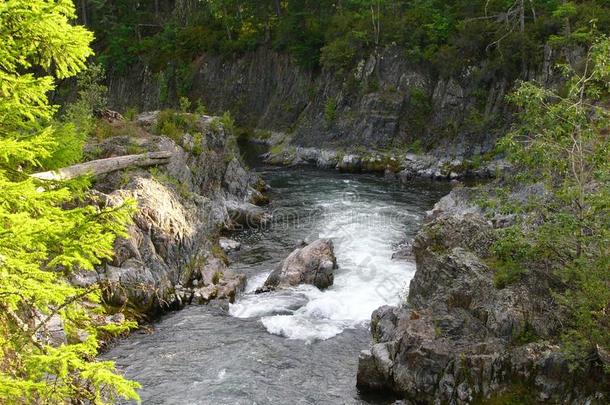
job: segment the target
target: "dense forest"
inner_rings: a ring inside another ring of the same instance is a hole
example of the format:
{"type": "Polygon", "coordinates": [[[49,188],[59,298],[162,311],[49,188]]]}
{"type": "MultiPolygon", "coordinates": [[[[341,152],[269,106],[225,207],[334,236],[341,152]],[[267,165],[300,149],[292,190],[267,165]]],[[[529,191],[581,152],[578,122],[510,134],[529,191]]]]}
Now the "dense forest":
{"type": "Polygon", "coordinates": [[[111,105],[118,110],[178,107],[179,97],[188,97],[193,106],[200,104],[217,115],[229,110],[240,126],[293,133],[294,142],[311,146],[330,139],[344,147],[356,143],[381,148],[435,149],[444,138],[458,145],[454,138],[463,137],[466,145],[482,144],[481,150],[467,151],[466,155],[488,152],[496,139],[509,129],[514,108],[504,102],[516,80],[537,80],[546,85],[560,80],[560,73],[552,67],[559,63],[576,63],[596,35],[610,31],[608,8],[604,2],[524,1],[339,1],[200,2],[187,0],[172,2],[79,1],[79,20],[96,33],[93,46],[109,80],[111,105]],[[279,68],[284,64],[282,56],[292,61],[289,70],[279,68]],[[453,102],[450,97],[457,97],[455,109],[439,107],[453,102]],[[223,62],[232,68],[221,76],[223,62]],[[371,125],[371,133],[361,129],[371,125]]]}
{"type": "Polygon", "coordinates": [[[608,32],[610,17],[604,1],[513,1],[374,1],[270,1],[266,2],[230,1],[147,1],[133,2],[84,0],[79,2],[80,21],[95,30],[97,39],[94,44],[109,67],[119,70],[141,58],[158,69],[170,63],[190,63],[203,52],[226,54],[251,50],[263,45],[291,53],[304,67],[338,69],[351,66],[357,59],[378,48],[390,45],[401,47],[414,63],[428,63],[441,74],[452,74],[470,63],[486,58],[490,59],[490,74],[496,70],[517,75],[528,66],[540,61],[540,47],[548,43],[552,45],[582,44],[591,39],[593,25],[598,32],[608,32]]]}
{"type": "MultiPolygon", "coordinates": [[[[139,208],[131,197],[116,205],[101,197],[92,175],[63,178],[54,171],[100,157],[99,150],[86,146],[116,136],[137,138],[142,132],[134,122],[138,111],[126,109],[120,124],[109,123],[107,105],[106,75],[116,77],[145,67],[174,84],[164,95],[167,109],[159,114],[157,123],[146,130],[199,159],[212,154],[226,171],[240,157],[217,154],[212,143],[208,144],[196,118],[207,111],[198,99],[189,99],[196,64],[204,54],[229,59],[264,47],[289,56],[300,68],[314,76],[329,72],[341,82],[364,58],[382,58],[385,49],[396,49],[411,66],[438,78],[460,77],[475,65],[481,81],[501,77],[509,83],[510,94],[504,101],[512,113],[508,128],[491,152],[460,165],[471,169],[476,159],[504,159],[511,163],[510,171],[478,190],[476,202],[489,218],[511,217],[510,225],[493,230],[495,238],[485,265],[493,269],[493,284],[499,290],[535,280],[557,308],[562,326],[554,336],[541,338],[527,324],[511,346],[546,340],[556,344],[574,373],[596,370],[606,379],[610,372],[610,140],[610,0],[333,0],[2,0],[0,7],[0,403],[113,403],[122,398],[137,400],[139,384],[124,378],[110,361],[97,360],[101,346],[135,328],[140,317],[128,303],[122,309],[108,305],[106,286],[101,282],[83,287],[72,281],[80,272],[93,272],[115,256],[116,239],[128,238],[126,230],[139,208]],[[534,81],[549,49],[555,50],[553,80],[546,84],[534,81]],[[51,342],[47,325],[60,322],[67,338],[60,346],[51,342]],[[530,186],[545,190],[526,201],[512,198],[530,186]],[[125,309],[125,315],[115,322],[107,319],[125,309]]],[[[229,113],[207,122],[215,137],[226,133],[231,147],[235,147],[233,118],[229,113]]],[[[154,168],[149,177],[163,180],[185,200],[194,193],[154,168]]],[[[328,128],[336,113],[333,99],[319,105],[328,128]]],[[[147,151],[139,144],[129,144],[124,155],[138,155],[147,151]]],[[[380,172],[398,172],[404,168],[384,161],[380,172]]],[[[411,152],[422,153],[419,140],[409,139],[411,152]]],[[[129,170],[118,183],[128,184],[129,170]]],[[[427,125],[417,119],[408,125],[427,125]]]]}
{"type": "Polygon", "coordinates": [[[205,52],[228,55],[267,46],[290,54],[303,66],[314,70],[322,68],[339,71],[353,66],[358,60],[387,46],[398,46],[413,64],[424,64],[439,75],[454,75],[471,65],[485,60],[487,75],[502,74],[514,79],[541,62],[545,44],[555,47],[585,45],[598,33],[610,31],[610,15],[606,1],[502,1],[437,1],[433,0],[393,1],[376,0],[314,1],[193,1],[189,0],[153,1],[82,0],[78,2],[80,21],[96,32],[94,48],[98,50],[98,56],[107,68],[120,71],[134,63],[142,61],[158,71],[173,63],[179,71],[205,52]]]}

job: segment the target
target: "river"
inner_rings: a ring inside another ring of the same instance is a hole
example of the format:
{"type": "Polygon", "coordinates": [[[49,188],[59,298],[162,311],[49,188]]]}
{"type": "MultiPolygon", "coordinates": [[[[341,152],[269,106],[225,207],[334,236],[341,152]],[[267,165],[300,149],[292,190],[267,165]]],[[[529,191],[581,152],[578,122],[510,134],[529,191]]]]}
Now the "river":
{"type": "Polygon", "coordinates": [[[216,306],[193,306],[165,315],[147,331],[140,331],[117,343],[102,358],[114,360],[127,377],[139,381],[143,387],[140,393],[144,404],[336,404],[389,403],[391,398],[362,397],[355,387],[358,353],[370,345],[368,325],[372,311],[381,305],[399,303],[406,295],[408,283],[415,271],[414,263],[403,260],[391,260],[392,254],[401,242],[413,237],[425,214],[441,196],[448,192],[448,185],[428,182],[401,188],[394,182],[372,175],[355,175],[304,168],[282,169],[259,166],[258,171],[271,186],[269,207],[274,216],[272,223],[261,229],[239,231],[231,236],[242,243],[242,249],[230,255],[231,269],[248,275],[247,291],[227,309],[216,306]],[[323,292],[311,286],[301,286],[288,290],[256,295],[252,292],[262,284],[273,267],[293,250],[300,240],[312,241],[321,237],[333,239],[339,268],[335,274],[334,285],[323,292]]]}

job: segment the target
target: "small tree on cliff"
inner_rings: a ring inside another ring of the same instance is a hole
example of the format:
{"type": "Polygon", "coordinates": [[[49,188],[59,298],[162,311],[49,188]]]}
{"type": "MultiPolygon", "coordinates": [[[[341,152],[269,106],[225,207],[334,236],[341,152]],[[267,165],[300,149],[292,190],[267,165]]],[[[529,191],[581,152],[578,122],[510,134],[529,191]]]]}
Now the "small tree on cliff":
{"type": "Polygon", "coordinates": [[[74,126],[54,123],[55,106],[49,105],[47,95],[54,87],[54,80],[70,77],[82,70],[86,59],[92,52],[89,45],[93,35],[81,27],[69,25],[75,16],[72,0],[5,0],[0,3],[0,323],[0,403],[100,403],[111,402],[119,396],[137,399],[136,385],[115,374],[113,363],[96,361],[100,327],[111,333],[120,330],[125,326],[117,325],[99,327],[94,324],[89,303],[99,301],[99,291],[94,287],[86,289],[77,288],[66,281],[73,269],[90,270],[103,259],[112,256],[115,236],[122,233],[130,213],[130,209],[101,209],[81,203],[86,188],[84,182],[46,182],[33,179],[29,174],[42,168],[54,168],[72,163],[80,158],[81,137],[74,131],[74,126]],[[68,339],[61,345],[52,345],[47,332],[48,321],[60,319],[68,339]],[[67,151],[65,145],[73,145],[67,151]]]}
{"type": "Polygon", "coordinates": [[[524,206],[512,208],[521,212],[519,224],[504,231],[504,237],[496,246],[496,251],[505,264],[502,274],[508,282],[526,268],[535,268],[561,277],[564,287],[556,296],[568,315],[563,337],[564,346],[572,357],[576,366],[596,355],[603,359],[610,353],[610,136],[610,112],[607,106],[610,99],[610,39],[602,38],[592,45],[585,60],[578,67],[562,66],[566,78],[565,87],[557,92],[531,82],[521,84],[510,100],[520,108],[520,124],[500,142],[517,169],[516,184],[543,183],[546,194],[524,206]]]}

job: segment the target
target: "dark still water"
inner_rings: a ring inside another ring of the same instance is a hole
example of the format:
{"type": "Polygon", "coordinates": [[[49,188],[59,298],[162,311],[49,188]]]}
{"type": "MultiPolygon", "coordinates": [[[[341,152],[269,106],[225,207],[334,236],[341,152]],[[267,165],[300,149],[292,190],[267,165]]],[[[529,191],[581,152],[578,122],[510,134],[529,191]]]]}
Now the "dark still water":
{"type": "Polygon", "coordinates": [[[270,210],[274,213],[274,221],[264,229],[242,231],[233,236],[242,243],[242,249],[231,256],[233,270],[245,273],[249,279],[247,291],[228,311],[210,306],[194,306],[166,315],[155,325],[151,333],[139,332],[120,342],[105,355],[104,359],[113,359],[126,375],[142,384],[141,396],[144,404],[334,404],[385,403],[384,399],[360,397],[355,387],[358,353],[369,346],[368,322],[372,311],[383,304],[399,304],[416,269],[411,262],[390,260],[399,242],[413,237],[425,213],[448,189],[447,185],[424,183],[401,189],[394,183],[372,175],[350,175],[310,169],[282,169],[260,168],[260,174],[272,186],[270,210]],[[261,295],[253,294],[276,264],[289,254],[300,240],[312,241],[321,237],[333,239],[339,266],[333,286],[323,292],[309,285],[261,295]]]}

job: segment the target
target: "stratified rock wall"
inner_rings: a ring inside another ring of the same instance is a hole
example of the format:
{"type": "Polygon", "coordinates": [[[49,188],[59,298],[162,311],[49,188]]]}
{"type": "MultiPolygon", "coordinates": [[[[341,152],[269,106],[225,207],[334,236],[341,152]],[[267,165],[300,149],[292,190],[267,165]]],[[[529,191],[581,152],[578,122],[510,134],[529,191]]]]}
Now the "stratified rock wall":
{"type": "MultiPolygon", "coordinates": [[[[427,148],[436,157],[461,158],[486,152],[492,148],[498,135],[502,134],[512,116],[504,101],[511,84],[501,77],[491,78],[480,73],[484,66],[471,66],[462,77],[439,78],[428,67],[415,65],[405,57],[401,49],[387,48],[380,58],[365,58],[343,75],[328,71],[314,72],[303,69],[288,55],[261,46],[256,50],[232,58],[203,54],[193,65],[193,74],[188,95],[194,104],[198,99],[213,113],[230,111],[240,124],[253,128],[290,133],[291,145],[305,147],[336,147],[349,149],[359,147],[378,149],[398,148],[403,149],[409,145],[427,148]]],[[[135,65],[131,72],[116,74],[109,72],[110,106],[120,110],[134,105],[142,110],[177,104],[177,96],[169,97],[160,93],[168,75],[152,72],[145,65],[135,65]]]]}

